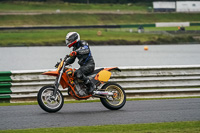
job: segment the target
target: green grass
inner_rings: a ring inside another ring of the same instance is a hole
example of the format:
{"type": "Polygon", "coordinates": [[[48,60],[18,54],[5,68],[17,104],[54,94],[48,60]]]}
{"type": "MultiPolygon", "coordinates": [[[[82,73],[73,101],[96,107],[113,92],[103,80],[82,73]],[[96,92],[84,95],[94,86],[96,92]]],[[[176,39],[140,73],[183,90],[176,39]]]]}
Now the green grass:
{"type": "MultiPolygon", "coordinates": [[[[123,45],[127,43],[135,44],[134,42],[140,41],[139,45],[140,44],[142,44],[153,41],[156,42],[161,43],[164,41],[168,41],[166,42],[170,43],[170,41],[174,42],[179,42],[190,41],[190,39],[192,35],[178,35],[170,36],[166,34],[150,34],[144,33],[140,34],[136,33],[137,27],[132,29],[136,32],[131,33],[130,34],[129,29],[108,29],[110,30],[102,29],[74,29],[68,30],[70,29],[64,30],[10,30],[0,31],[0,36],[1,40],[0,42],[0,46],[30,46],[61,45],[65,45],[65,38],[66,34],[70,31],[74,31],[78,32],[81,36],[81,39],[84,40],[89,41],[91,45],[94,44],[100,45],[99,44],[103,45],[105,41],[112,41],[110,42],[117,45],[121,44],[123,45]],[[98,37],[97,33],[99,30],[102,31],[102,35],[98,37]],[[123,40],[127,41],[129,42],[124,42],[123,40]]],[[[145,28],[146,31],[167,30],[167,28],[145,28]]],[[[193,29],[200,29],[200,26],[195,26],[193,27],[189,27],[185,28],[188,30],[193,29]]],[[[178,29],[175,27],[173,28],[168,28],[168,29],[176,31],[178,29]]]]}
{"type": "MultiPolygon", "coordinates": [[[[133,11],[137,13],[133,14],[92,14],[80,13],[72,14],[74,13],[52,14],[30,15],[0,15],[0,26],[49,26],[84,25],[119,25],[142,24],[144,23],[149,24],[153,24],[157,22],[200,22],[200,13],[146,13],[147,6],[151,6],[149,3],[145,4],[146,3],[132,4],[130,7],[126,4],[80,4],[58,3],[29,2],[15,2],[11,3],[5,2],[0,2],[0,12],[53,12],[58,9],[62,11],[86,11],[90,12],[95,11],[115,11],[119,9],[121,11],[133,11]],[[139,11],[140,13],[136,12],[139,11]]],[[[113,44],[119,45],[130,44],[148,44],[175,43],[196,42],[200,41],[192,38],[193,35],[181,35],[171,36],[164,34],[144,34],[132,33],[128,32],[128,29],[108,29],[107,31],[104,29],[72,29],[70,30],[18,30],[0,30],[0,46],[34,46],[57,45],[64,45],[65,35],[70,31],[76,31],[80,33],[82,41],[83,40],[89,41],[92,44],[100,45],[113,44]],[[99,30],[103,31],[101,36],[97,36],[97,31],[99,30]]],[[[145,27],[145,31],[158,31],[177,30],[177,27],[155,28],[145,27]]],[[[192,26],[190,27],[186,27],[186,30],[200,30],[200,26],[192,26]]],[[[137,27],[132,30],[136,31],[137,27]]]]}
{"type": "Polygon", "coordinates": [[[139,3],[130,5],[124,4],[83,4],[65,3],[53,3],[35,2],[1,2],[0,5],[0,12],[11,12],[15,11],[26,12],[38,12],[51,11],[55,12],[58,8],[59,9],[62,11],[78,11],[82,10],[89,11],[118,11],[116,10],[125,11],[135,11],[146,12],[149,5],[150,6],[152,5],[150,4],[141,4],[139,3]]]}
{"type": "Polygon", "coordinates": [[[0,43],[4,46],[5,45],[13,45],[11,44],[18,45],[26,45],[24,44],[30,45],[35,44],[40,45],[45,44],[49,43],[47,44],[63,43],[63,41],[65,37],[66,32],[61,30],[62,31],[45,30],[26,30],[22,31],[6,31],[0,32],[1,39],[2,39],[0,43]]]}
{"type": "Polygon", "coordinates": [[[77,29],[75,30],[29,30],[9,31],[0,31],[0,36],[1,40],[0,42],[0,46],[10,46],[29,45],[37,45],[35,46],[42,45],[64,45],[65,38],[66,34],[70,31],[75,31],[79,32],[80,35],[82,40],[93,41],[99,41],[118,40],[137,41],[139,40],[143,42],[158,38],[164,38],[165,36],[166,35],[162,35],[156,34],[158,35],[150,34],[143,34],[133,33],[122,31],[117,31],[119,32],[114,31],[110,31],[106,32],[106,31],[102,29],[77,29]],[[97,32],[98,30],[102,30],[102,35],[98,37],[97,32]]]}
{"type": "Polygon", "coordinates": [[[185,122],[174,122],[158,123],[138,124],[117,125],[113,125],[93,126],[89,126],[71,127],[51,128],[47,128],[29,129],[9,130],[1,130],[1,133],[36,133],[34,132],[41,133],[47,133],[51,132],[62,133],[199,133],[200,131],[200,121],[189,121],[185,122]]]}
{"type": "Polygon", "coordinates": [[[69,13],[67,14],[52,14],[32,15],[0,15],[0,26],[31,26],[52,25],[64,25],[62,26],[71,25],[114,25],[121,24],[119,25],[128,24],[140,24],[145,23],[168,22],[200,22],[200,16],[199,18],[200,13],[191,13],[193,14],[185,13],[166,13],[146,14],[95,14],[84,14],[76,13],[78,14],[69,13]]]}

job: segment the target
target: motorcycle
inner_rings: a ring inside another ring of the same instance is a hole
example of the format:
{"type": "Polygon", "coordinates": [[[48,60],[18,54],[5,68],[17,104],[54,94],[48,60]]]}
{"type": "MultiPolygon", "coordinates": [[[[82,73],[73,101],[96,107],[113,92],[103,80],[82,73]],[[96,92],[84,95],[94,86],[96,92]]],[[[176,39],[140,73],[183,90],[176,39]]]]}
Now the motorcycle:
{"type": "Polygon", "coordinates": [[[59,111],[63,106],[64,102],[64,98],[61,92],[58,88],[60,84],[64,90],[65,89],[68,88],[68,95],[72,97],[77,100],[86,100],[91,97],[100,98],[101,103],[107,108],[111,110],[117,110],[121,108],[125,105],[126,101],[126,95],[123,89],[119,84],[112,82],[108,82],[111,76],[111,72],[110,71],[114,70],[121,71],[118,67],[106,68],[101,68],[96,70],[92,73],[86,76],[93,82],[96,87],[91,95],[90,93],[89,95],[87,86],[81,80],[77,79],[74,75],[75,69],[68,67],[66,67],[66,60],[71,56],[67,55],[66,56],[66,57],[58,63],[56,71],[49,71],[42,74],[45,75],[54,76],[56,77],[55,82],[53,85],[47,85],[41,88],[38,93],[37,96],[37,100],[39,105],[43,110],[47,112],[52,113],[59,111]]]}

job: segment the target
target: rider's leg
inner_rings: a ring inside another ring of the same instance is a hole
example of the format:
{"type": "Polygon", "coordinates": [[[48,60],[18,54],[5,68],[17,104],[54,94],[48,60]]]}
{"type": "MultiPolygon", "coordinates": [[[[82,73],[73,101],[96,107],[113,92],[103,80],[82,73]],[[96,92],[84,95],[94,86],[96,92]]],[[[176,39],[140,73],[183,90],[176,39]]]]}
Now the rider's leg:
{"type": "Polygon", "coordinates": [[[85,77],[85,73],[84,75],[81,69],[79,69],[75,71],[75,76],[79,79],[83,81],[84,83],[88,88],[88,92],[91,94],[95,88],[95,86],[90,80],[86,75],[85,77]]]}

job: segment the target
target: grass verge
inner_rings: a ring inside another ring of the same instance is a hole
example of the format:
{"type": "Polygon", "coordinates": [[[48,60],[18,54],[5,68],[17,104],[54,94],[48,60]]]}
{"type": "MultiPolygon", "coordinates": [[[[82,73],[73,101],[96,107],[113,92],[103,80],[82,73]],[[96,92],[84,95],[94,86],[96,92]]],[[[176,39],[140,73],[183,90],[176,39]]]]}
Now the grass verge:
{"type": "Polygon", "coordinates": [[[90,4],[72,3],[56,2],[58,3],[52,2],[26,2],[18,1],[20,2],[14,1],[16,2],[1,2],[0,6],[0,10],[1,12],[20,11],[30,12],[35,11],[35,12],[50,11],[55,11],[58,9],[60,9],[61,13],[63,11],[77,11],[81,10],[94,11],[105,11],[103,10],[110,11],[115,11],[119,10],[124,11],[135,11],[146,12],[148,7],[153,5],[150,3],[143,3],[125,4],[90,4]]]}
{"type": "MultiPolygon", "coordinates": [[[[133,29],[134,32],[129,32],[130,29],[110,29],[112,30],[104,29],[80,29],[52,30],[10,30],[0,31],[0,36],[1,40],[0,42],[0,46],[50,46],[55,45],[53,46],[65,45],[65,37],[67,33],[71,31],[75,31],[79,33],[81,35],[81,39],[84,40],[89,41],[87,42],[91,45],[124,45],[145,44],[160,44],[164,43],[166,44],[175,43],[196,42],[200,41],[200,40],[196,40],[194,39],[192,34],[186,34],[170,35],[166,34],[146,33],[140,33],[142,34],[136,33],[137,28],[133,29]],[[102,33],[99,37],[97,34],[98,31],[101,31],[102,33]]],[[[151,31],[156,30],[158,31],[163,29],[161,28],[145,28],[146,31],[151,31]]],[[[196,26],[196,29],[200,29],[197,25],[193,27],[187,27],[187,30],[194,29],[196,26]]],[[[172,29],[177,30],[177,28],[169,28],[172,29]]]]}
{"type": "Polygon", "coordinates": [[[75,13],[77,14],[72,13],[68,13],[66,14],[51,14],[31,15],[0,15],[0,26],[26,26],[57,25],[64,25],[62,26],[71,25],[118,25],[129,24],[140,24],[147,23],[145,24],[160,22],[199,22],[200,20],[200,16],[199,18],[200,13],[161,13],[141,14],[87,14],[75,13]]]}
{"type": "Polygon", "coordinates": [[[134,133],[132,132],[137,133],[199,133],[200,131],[200,121],[188,121],[186,122],[174,122],[158,123],[142,124],[138,124],[118,125],[114,125],[94,126],[90,126],[70,127],[52,128],[48,128],[30,129],[10,130],[2,130],[1,133],[36,133],[34,132],[41,133],[47,133],[51,132],[62,133],[98,133],[134,133]]]}

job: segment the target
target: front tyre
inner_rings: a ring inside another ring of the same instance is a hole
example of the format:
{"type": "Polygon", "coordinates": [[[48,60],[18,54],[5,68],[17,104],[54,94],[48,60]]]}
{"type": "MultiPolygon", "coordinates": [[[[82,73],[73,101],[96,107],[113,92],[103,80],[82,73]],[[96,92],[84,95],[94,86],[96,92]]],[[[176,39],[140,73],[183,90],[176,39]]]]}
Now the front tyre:
{"type": "Polygon", "coordinates": [[[41,108],[47,112],[52,113],[59,111],[62,107],[64,103],[64,99],[62,94],[60,90],[57,90],[55,98],[53,95],[53,91],[55,90],[55,87],[53,86],[45,86],[41,88],[38,93],[37,98],[38,103],[41,108]]]}
{"type": "Polygon", "coordinates": [[[111,96],[106,96],[106,98],[100,98],[102,104],[107,108],[111,110],[117,110],[121,108],[125,105],[126,101],[126,95],[122,87],[119,85],[115,83],[107,83],[101,88],[106,91],[111,92],[115,95],[111,96]]]}

